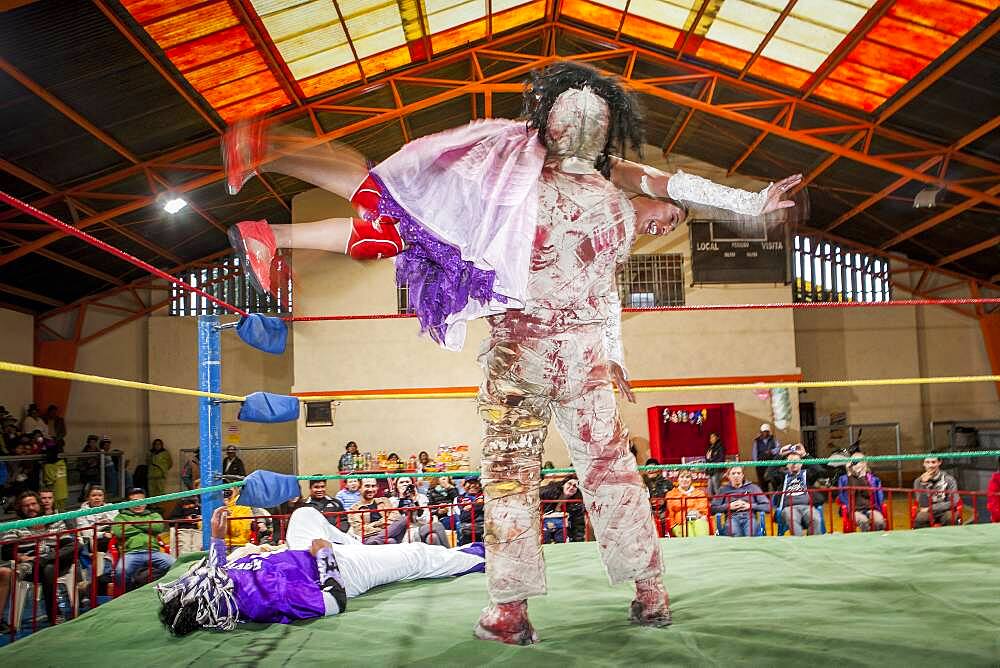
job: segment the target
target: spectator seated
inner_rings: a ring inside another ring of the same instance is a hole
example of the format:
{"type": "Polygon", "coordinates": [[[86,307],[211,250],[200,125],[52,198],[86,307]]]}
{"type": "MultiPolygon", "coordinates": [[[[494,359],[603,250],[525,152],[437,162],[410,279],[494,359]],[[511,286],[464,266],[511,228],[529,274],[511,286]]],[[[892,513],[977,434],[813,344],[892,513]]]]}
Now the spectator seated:
{"type": "Polygon", "coordinates": [[[364,478],[361,482],[362,499],[352,507],[349,519],[352,533],[361,539],[364,544],[389,544],[401,542],[407,529],[406,519],[401,517],[389,498],[378,496],[378,481],[372,478],[364,478]]]}
{"type": "MultiPolygon", "coordinates": [[[[734,537],[747,536],[766,536],[766,520],[767,516],[766,512],[760,511],[756,511],[752,513],[752,533],[737,533],[734,537]]],[[[728,525],[726,513],[715,513],[712,518],[715,535],[720,536],[733,536],[728,525]]],[[[742,527],[737,527],[738,531],[742,530],[742,527]]]]}
{"type": "MultiPolygon", "coordinates": [[[[57,581],[73,572],[73,583],[64,580],[72,597],[76,597],[74,554],[77,548],[75,539],[71,535],[49,536],[40,540],[32,537],[67,529],[65,525],[55,526],[49,523],[9,531],[0,536],[0,540],[5,542],[0,555],[3,564],[0,569],[0,610],[10,599],[10,585],[15,584],[15,601],[10,617],[13,625],[17,627],[20,623],[19,605],[23,606],[37,582],[41,584],[41,593],[44,607],[50,624],[57,623],[59,616],[56,592],[57,581]]],[[[38,492],[26,491],[19,494],[15,502],[15,508],[19,519],[31,519],[43,516],[42,505],[38,492]]]]}
{"type": "Polygon", "coordinates": [[[334,499],[327,495],[327,480],[311,480],[309,484],[309,496],[302,501],[301,506],[313,507],[325,516],[330,524],[345,532],[349,530],[350,526],[349,521],[345,513],[346,508],[340,499],[340,495],[334,499]]]}
{"type": "Polygon", "coordinates": [[[924,473],[914,481],[914,489],[917,493],[914,501],[915,511],[911,507],[911,525],[915,528],[922,528],[962,523],[961,499],[957,492],[957,483],[954,477],[941,470],[941,458],[931,456],[923,460],[924,473]]]}
{"type": "Polygon", "coordinates": [[[859,451],[852,455],[852,460],[847,466],[847,473],[839,477],[837,485],[840,489],[837,499],[845,533],[852,533],[856,527],[863,531],[882,531],[888,527],[891,519],[887,509],[880,479],[873,473],[868,470],[868,466],[863,453],[859,451]]]}
{"type": "Polygon", "coordinates": [[[719,494],[711,499],[711,510],[715,518],[715,525],[718,535],[726,535],[734,537],[763,536],[765,527],[765,515],[772,507],[758,485],[746,481],[743,467],[735,466],[727,470],[726,476],[727,480],[720,488],[719,494]]]}
{"type": "Polygon", "coordinates": [[[409,527],[404,536],[405,542],[424,542],[446,546],[450,546],[450,541],[443,523],[431,520],[431,514],[428,509],[429,503],[428,497],[418,492],[412,477],[401,477],[396,479],[396,486],[397,494],[393,499],[395,507],[400,510],[401,518],[406,521],[409,527]]]}
{"type": "Polygon", "coordinates": [[[910,508],[910,513],[911,527],[914,528],[940,527],[946,525],[952,525],[957,526],[963,524],[964,520],[964,503],[960,498],[953,506],[942,511],[935,511],[934,516],[934,520],[929,524],[921,523],[922,512],[917,501],[912,502],[910,508]]]}
{"type": "Polygon", "coordinates": [[[585,510],[577,478],[571,477],[566,479],[553,481],[542,487],[540,491],[543,534],[543,543],[570,542],[580,542],[585,540],[587,531],[585,510]]]}
{"type": "Polygon", "coordinates": [[[682,470],[678,473],[677,486],[668,492],[666,498],[667,510],[666,514],[667,530],[670,534],[676,537],[708,536],[711,532],[709,517],[709,499],[703,490],[693,487],[693,473],[689,470],[682,470]]]}
{"type": "Polygon", "coordinates": [[[465,491],[457,500],[459,507],[459,546],[482,540],[484,535],[484,500],[481,481],[477,478],[467,478],[464,485],[465,491]]]}
{"type": "Polygon", "coordinates": [[[800,462],[802,456],[797,452],[793,451],[786,456],[786,471],[780,482],[780,491],[775,497],[774,521],[777,527],[777,535],[781,535],[790,530],[793,535],[816,534],[825,533],[825,525],[821,509],[826,499],[824,494],[812,490],[809,486],[808,475],[800,462]]]}
{"type": "MultiPolygon", "coordinates": [[[[126,590],[133,588],[163,576],[176,560],[169,554],[162,551],[158,536],[167,530],[161,514],[150,510],[144,505],[138,505],[122,511],[115,517],[112,532],[118,541],[122,553],[119,565],[122,573],[120,582],[124,582],[126,590]]],[[[145,493],[142,489],[134,488],[128,492],[127,500],[139,500],[145,498],[145,493]]]]}

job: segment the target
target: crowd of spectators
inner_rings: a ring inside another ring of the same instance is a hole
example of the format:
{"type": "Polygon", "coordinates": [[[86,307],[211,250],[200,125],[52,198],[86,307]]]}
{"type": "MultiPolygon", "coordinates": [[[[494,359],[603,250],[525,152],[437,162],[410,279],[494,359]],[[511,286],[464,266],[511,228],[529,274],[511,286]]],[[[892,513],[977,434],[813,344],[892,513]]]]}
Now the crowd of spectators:
{"type": "MultiPolygon", "coordinates": [[[[889,525],[881,481],[869,468],[863,452],[853,453],[833,489],[815,486],[818,473],[800,462],[807,453],[801,444],[782,446],[764,424],[751,447],[754,461],[783,460],[780,466],[756,467],[758,484],[747,479],[742,466],[719,467],[701,475],[690,469],[644,472],[655,517],[667,536],[684,537],[716,534],[737,537],[763,535],[768,516],[779,530],[798,535],[824,532],[822,507],[834,500],[842,510],[845,530],[882,531],[889,525]]],[[[176,555],[201,549],[201,509],[197,497],[189,497],[172,506],[167,522],[157,508],[141,504],[122,511],[101,511],[115,492],[100,485],[100,458],[83,458],[79,467],[84,509],[99,511],[69,522],[56,521],[0,534],[0,601],[8,602],[12,582],[39,582],[49,620],[62,618],[55,593],[59,579],[77,564],[113,550],[117,558],[104,560],[99,575],[102,584],[119,582],[127,589],[160,577],[173,565],[176,555]]],[[[344,480],[333,495],[327,480],[310,481],[307,493],[281,509],[250,508],[240,504],[238,490],[225,490],[224,501],[230,510],[227,547],[281,542],[280,526],[271,520],[270,509],[286,514],[295,507],[310,506],[325,514],[332,525],[369,545],[418,541],[436,544],[466,544],[484,538],[483,487],[478,478],[453,479],[445,475],[434,478],[402,476],[383,481],[367,478],[344,480]]],[[[10,462],[0,483],[17,491],[12,507],[20,519],[54,514],[66,508],[68,497],[66,467],[61,455],[63,441],[51,438],[66,429],[53,406],[43,417],[31,406],[20,423],[0,408],[5,452],[46,455],[33,472],[20,461],[10,462]]],[[[573,475],[548,476],[540,490],[543,542],[562,542],[592,540],[579,482],[573,475]]],[[[941,458],[929,457],[923,461],[924,472],[913,483],[912,527],[916,528],[961,523],[961,503],[955,478],[941,469],[941,458]]],[[[149,488],[130,487],[126,497],[134,502],[162,493],[173,462],[161,439],[152,441],[142,478],[149,488]]],[[[241,478],[247,471],[234,446],[228,447],[223,464],[224,475],[241,478]]],[[[1000,521],[1000,472],[990,480],[988,510],[993,522],[1000,521]]],[[[725,462],[725,448],[717,434],[709,435],[705,461],[725,462]]],[[[110,452],[111,438],[88,436],[83,453],[110,452]]],[[[182,472],[194,487],[198,482],[198,463],[195,457],[182,472]]],[[[357,444],[350,442],[344,457],[357,457],[357,444]]],[[[417,459],[420,471],[431,463],[425,452],[417,459]]],[[[78,580],[86,585],[90,569],[79,569],[78,580]]],[[[117,484],[117,475],[105,475],[110,484],[117,484]]]]}

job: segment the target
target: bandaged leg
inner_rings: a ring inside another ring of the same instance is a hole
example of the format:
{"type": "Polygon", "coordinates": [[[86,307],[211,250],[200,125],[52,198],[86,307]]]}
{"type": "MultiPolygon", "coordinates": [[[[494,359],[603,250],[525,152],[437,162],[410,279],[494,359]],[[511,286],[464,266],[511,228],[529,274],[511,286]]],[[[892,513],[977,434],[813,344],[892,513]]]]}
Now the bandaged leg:
{"type": "Polygon", "coordinates": [[[542,447],[550,414],[549,401],[540,394],[540,388],[517,380],[509,371],[523,352],[532,353],[504,343],[493,347],[480,359],[488,374],[479,395],[479,409],[486,426],[486,436],[483,441],[482,480],[484,487],[485,539],[488,564],[487,570],[490,605],[484,609],[474,633],[480,639],[496,640],[511,644],[530,644],[538,640],[527,616],[526,598],[546,594],[544,561],[541,549],[539,495],[542,447]]]}
{"type": "MultiPolygon", "coordinates": [[[[614,584],[631,580],[636,582],[636,599],[631,603],[630,618],[636,624],[663,626],[670,623],[669,600],[662,584],[662,563],[659,543],[651,512],[647,490],[637,469],[636,461],[628,449],[628,434],[621,422],[610,382],[589,385],[579,396],[557,404],[554,409],[557,427],[569,449],[571,458],[580,480],[580,487],[609,580],[614,584]]],[[[601,378],[600,368],[590,373],[590,378],[601,378]]]]}
{"type": "Polygon", "coordinates": [[[544,562],[541,549],[539,498],[542,431],[518,435],[510,440],[500,437],[488,437],[483,449],[482,473],[485,501],[485,541],[490,567],[488,573],[490,598],[493,603],[505,603],[546,594],[544,562]]]}

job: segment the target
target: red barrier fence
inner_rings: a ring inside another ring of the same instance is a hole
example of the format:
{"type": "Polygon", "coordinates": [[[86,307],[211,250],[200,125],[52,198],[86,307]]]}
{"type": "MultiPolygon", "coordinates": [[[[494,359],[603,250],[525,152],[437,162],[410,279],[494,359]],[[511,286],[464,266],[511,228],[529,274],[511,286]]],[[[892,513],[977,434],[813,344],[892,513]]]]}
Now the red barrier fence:
{"type": "MultiPolygon", "coordinates": [[[[2,640],[12,641],[25,634],[24,611],[30,609],[30,633],[39,630],[43,609],[46,626],[61,622],[60,584],[66,588],[67,618],[160,577],[180,554],[201,550],[201,524],[191,519],[104,523],[85,528],[51,529],[46,533],[25,533],[0,539],[0,592],[6,612],[2,617],[8,628],[2,640]],[[145,549],[123,552],[122,538],[144,536],[145,549]]],[[[895,529],[894,512],[904,502],[909,521],[903,525],[913,529],[919,518],[929,526],[990,522],[989,512],[980,512],[986,491],[957,491],[938,504],[927,518],[919,517],[926,492],[907,488],[809,488],[816,499],[801,532],[832,533],[838,516],[842,532],[858,531],[857,507],[861,497],[881,490],[885,499],[864,510],[870,530],[876,530],[880,513],[886,531],[895,529]]],[[[482,504],[459,500],[454,503],[400,508],[395,506],[324,513],[333,524],[370,544],[417,541],[462,544],[482,540],[482,504]]],[[[735,523],[750,536],[777,535],[786,532],[788,521],[775,511],[788,492],[761,492],[756,500],[759,510],[745,509],[737,502],[748,497],[744,493],[709,496],[700,489],[695,495],[651,499],[654,520],[660,537],[684,537],[703,534],[702,519],[712,535],[733,535],[735,523]],[[743,512],[748,516],[744,522],[736,517],[743,512]],[[710,512],[703,512],[707,499],[710,512]]],[[[587,541],[595,539],[582,499],[541,500],[540,542],[544,543],[587,541]]],[[[229,518],[227,545],[232,550],[248,542],[279,544],[284,542],[289,515],[251,515],[229,518]]]]}

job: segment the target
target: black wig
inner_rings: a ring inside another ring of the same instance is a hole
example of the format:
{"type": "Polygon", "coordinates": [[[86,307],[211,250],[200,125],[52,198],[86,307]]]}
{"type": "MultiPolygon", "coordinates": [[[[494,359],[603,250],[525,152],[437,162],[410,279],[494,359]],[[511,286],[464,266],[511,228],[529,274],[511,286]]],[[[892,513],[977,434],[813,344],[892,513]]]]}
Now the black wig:
{"type": "Polygon", "coordinates": [[[595,166],[605,177],[610,177],[611,163],[609,158],[612,153],[624,157],[626,148],[630,147],[641,155],[643,119],[637,98],[617,77],[603,75],[591,66],[571,61],[561,61],[531,73],[524,86],[522,116],[527,119],[528,126],[537,130],[539,139],[545,146],[549,113],[558,96],[567,90],[588,87],[609,105],[609,128],[605,145],[598,157],[595,166]]]}
{"type": "Polygon", "coordinates": [[[168,602],[162,604],[159,614],[160,620],[174,636],[184,636],[203,627],[197,621],[197,605],[193,603],[182,605],[179,596],[168,602]]]}

